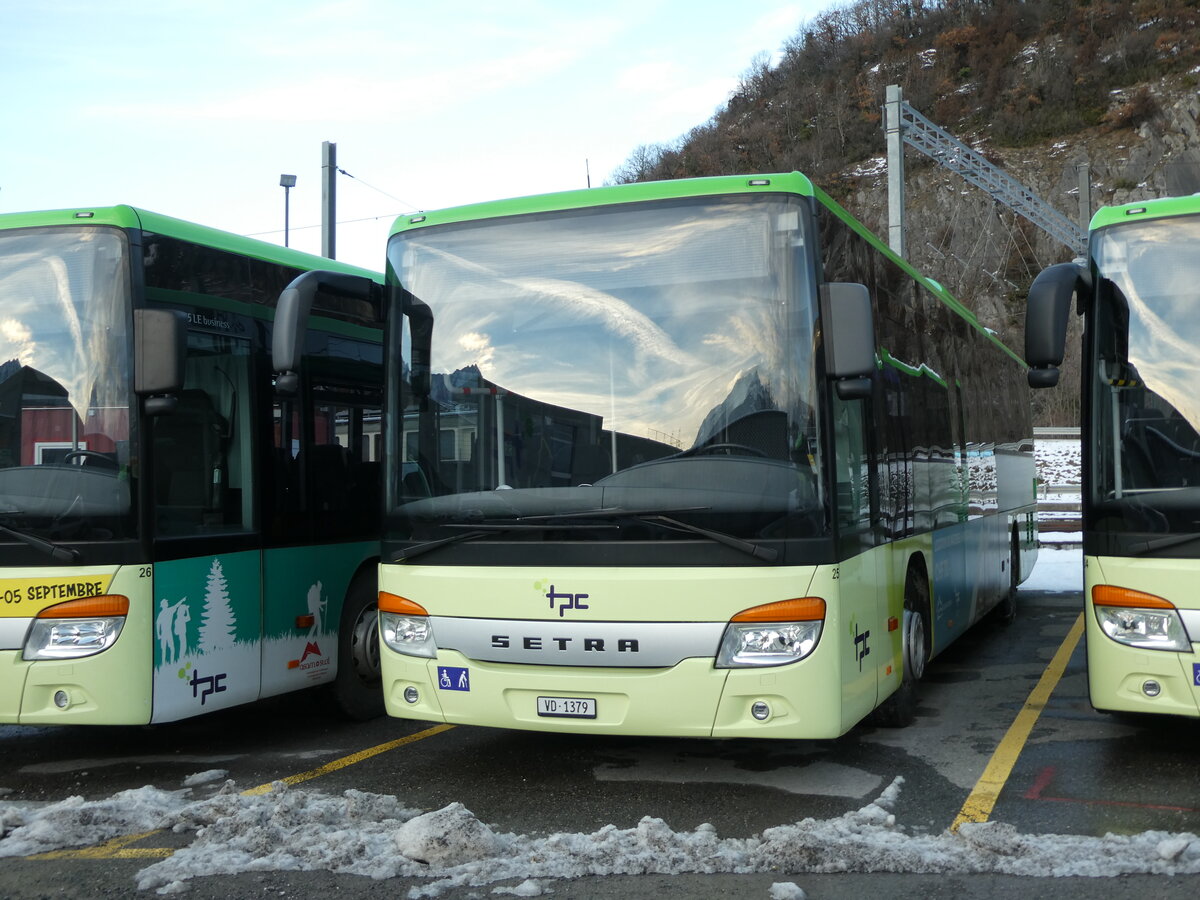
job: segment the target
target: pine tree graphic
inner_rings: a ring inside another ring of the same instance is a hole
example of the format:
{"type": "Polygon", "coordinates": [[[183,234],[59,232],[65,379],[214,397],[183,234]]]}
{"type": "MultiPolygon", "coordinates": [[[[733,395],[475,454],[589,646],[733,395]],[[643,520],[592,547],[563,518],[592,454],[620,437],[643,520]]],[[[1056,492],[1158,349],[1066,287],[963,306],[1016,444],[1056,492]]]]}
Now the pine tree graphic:
{"type": "Polygon", "coordinates": [[[199,631],[199,648],[202,653],[231,649],[235,642],[235,619],[227,584],[220,561],[214,559],[207,578],[202,619],[199,631]]]}

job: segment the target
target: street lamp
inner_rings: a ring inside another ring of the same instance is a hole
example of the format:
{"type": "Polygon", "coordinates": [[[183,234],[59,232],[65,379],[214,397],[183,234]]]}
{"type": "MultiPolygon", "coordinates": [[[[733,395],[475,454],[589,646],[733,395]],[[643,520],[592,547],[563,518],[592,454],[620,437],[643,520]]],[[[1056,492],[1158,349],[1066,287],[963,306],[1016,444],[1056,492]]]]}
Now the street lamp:
{"type": "Polygon", "coordinates": [[[285,247],[289,246],[289,209],[290,189],[295,186],[297,178],[295,175],[281,174],[280,179],[280,184],[285,190],[285,227],[284,231],[285,243],[285,247]]]}

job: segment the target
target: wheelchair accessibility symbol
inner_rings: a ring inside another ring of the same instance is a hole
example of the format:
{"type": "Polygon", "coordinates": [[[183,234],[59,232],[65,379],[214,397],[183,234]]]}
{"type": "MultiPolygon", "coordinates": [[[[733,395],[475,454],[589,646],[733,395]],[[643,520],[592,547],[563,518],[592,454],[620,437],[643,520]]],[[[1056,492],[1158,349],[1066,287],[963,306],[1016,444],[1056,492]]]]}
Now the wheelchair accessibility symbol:
{"type": "Polygon", "coordinates": [[[438,685],[440,690],[470,691],[469,670],[464,667],[450,667],[438,666],[438,685]]]}

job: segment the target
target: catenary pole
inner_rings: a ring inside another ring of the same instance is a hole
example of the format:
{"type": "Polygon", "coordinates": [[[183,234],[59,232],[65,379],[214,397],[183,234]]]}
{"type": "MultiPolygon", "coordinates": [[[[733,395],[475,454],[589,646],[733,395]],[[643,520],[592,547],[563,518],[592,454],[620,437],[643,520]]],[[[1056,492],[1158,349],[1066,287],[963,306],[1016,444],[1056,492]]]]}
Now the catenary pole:
{"type": "Polygon", "coordinates": [[[325,141],[322,145],[322,255],[330,259],[335,259],[335,230],[336,190],[336,143],[325,141]]]}

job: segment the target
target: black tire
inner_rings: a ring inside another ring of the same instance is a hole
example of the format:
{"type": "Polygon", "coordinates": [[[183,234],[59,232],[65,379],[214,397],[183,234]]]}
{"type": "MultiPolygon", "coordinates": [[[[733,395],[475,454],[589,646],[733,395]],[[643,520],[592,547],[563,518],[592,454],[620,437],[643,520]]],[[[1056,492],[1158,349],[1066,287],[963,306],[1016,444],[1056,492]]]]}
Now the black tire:
{"type": "Polygon", "coordinates": [[[350,720],[364,721],[381,716],[385,712],[380,663],[377,592],[373,578],[359,576],[355,579],[347,593],[340,622],[338,641],[338,670],[332,686],[334,701],[339,711],[350,720]]]}
{"type": "Polygon", "coordinates": [[[903,656],[901,686],[876,709],[874,717],[875,722],[884,727],[897,728],[909,726],[916,717],[920,681],[929,658],[930,612],[930,593],[928,580],[921,566],[910,566],[906,579],[902,628],[903,656]]]}

